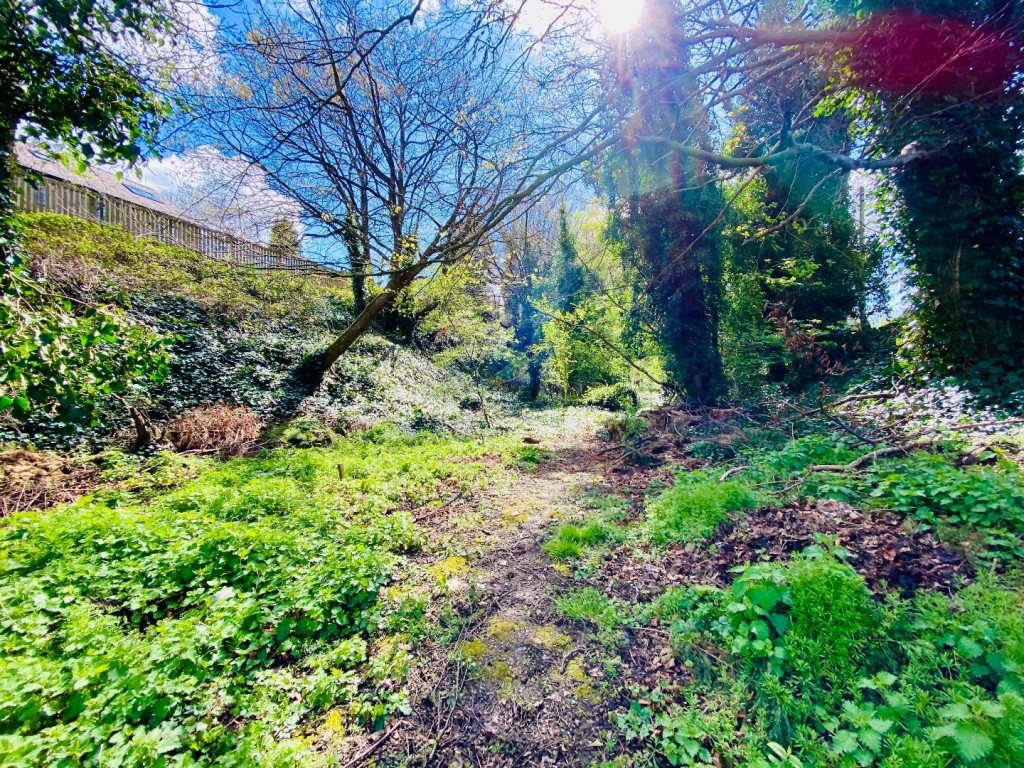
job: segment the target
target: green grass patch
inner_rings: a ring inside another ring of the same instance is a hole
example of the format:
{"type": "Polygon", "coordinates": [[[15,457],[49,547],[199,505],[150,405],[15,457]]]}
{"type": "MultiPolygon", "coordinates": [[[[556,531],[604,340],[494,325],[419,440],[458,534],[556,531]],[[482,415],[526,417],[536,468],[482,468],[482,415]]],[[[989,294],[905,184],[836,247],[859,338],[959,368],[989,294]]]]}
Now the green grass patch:
{"type": "Polygon", "coordinates": [[[577,559],[581,557],[589,547],[605,542],[612,538],[613,532],[606,525],[599,523],[591,523],[578,525],[562,525],[556,531],[554,537],[543,544],[543,549],[553,558],[562,560],[577,559]]]}
{"type": "Polygon", "coordinates": [[[588,587],[555,598],[556,607],[566,618],[591,625],[596,629],[598,639],[608,645],[614,645],[622,639],[622,628],[625,622],[624,610],[607,595],[592,587],[588,587]]]}
{"type": "Polygon", "coordinates": [[[283,320],[308,325],[314,317],[328,323],[351,308],[351,291],[347,281],[320,276],[247,269],[153,240],[134,236],[119,228],[57,214],[24,214],[19,215],[25,227],[26,247],[32,259],[48,261],[50,279],[86,285],[93,284],[97,268],[109,284],[102,289],[112,294],[105,299],[127,306],[133,297],[174,295],[187,299],[203,309],[224,318],[239,321],[257,318],[283,320]]]}
{"type": "Polygon", "coordinates": [[[652,540],[659,544],[700,541],[713,535],[719,525],[727,521],[730,513],[752,508],[758,504],[758,497],[747,485],[739,481],[718,482],[715,478],[703,473],[680,475],[674,485],[649,501],[647,505],[648,524],[652,540]]]}

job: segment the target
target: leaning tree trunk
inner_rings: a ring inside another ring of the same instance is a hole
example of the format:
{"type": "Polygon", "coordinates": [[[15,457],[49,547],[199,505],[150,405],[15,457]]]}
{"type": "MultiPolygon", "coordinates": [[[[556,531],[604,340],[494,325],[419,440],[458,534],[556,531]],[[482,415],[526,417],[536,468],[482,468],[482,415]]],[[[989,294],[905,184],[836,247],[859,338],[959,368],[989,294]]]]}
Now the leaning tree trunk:
{"type": "Polygon", "coordinates": [[[393,275],[386,289],[369,301],[357,317],[324,353],[320,361],[319,380],[323,378],[337,360],[349,350],[352,346],[372,325],[375,320],[386,310],[393,305],[396,300],[426,266],[424,263],[393,275]]]}

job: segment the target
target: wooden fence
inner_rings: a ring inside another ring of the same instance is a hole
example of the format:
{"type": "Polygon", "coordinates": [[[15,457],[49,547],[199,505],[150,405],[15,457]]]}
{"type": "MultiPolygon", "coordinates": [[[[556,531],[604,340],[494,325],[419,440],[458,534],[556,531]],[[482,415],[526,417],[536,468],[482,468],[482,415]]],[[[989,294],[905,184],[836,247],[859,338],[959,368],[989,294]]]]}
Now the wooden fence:
{"type": "Polygon", "coordinates": [[[59,179],[44,176],[35,181],[22,177],[15,191],[16,204],[24,211],[58,213],[119,227],[134,235],[154,239],[220,260],[254,268],[342,276],[340,272],[281,249],[247,241],[184,219],[59,179]]]}

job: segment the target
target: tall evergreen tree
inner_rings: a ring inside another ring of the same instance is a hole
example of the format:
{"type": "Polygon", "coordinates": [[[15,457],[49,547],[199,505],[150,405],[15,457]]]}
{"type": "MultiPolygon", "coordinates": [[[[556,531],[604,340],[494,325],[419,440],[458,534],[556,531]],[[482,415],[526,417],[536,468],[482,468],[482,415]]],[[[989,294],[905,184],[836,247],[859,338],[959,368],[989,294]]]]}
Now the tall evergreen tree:
{"type": "MultiPolygon", "coordinates": [[[[719,187],[702,161],[631,140],[628,135],[621,156],[614,162],[612,199],[618,227],[627,239],[626,257],[637,279],[633,319],[655,329],[673,381],[690,399],[713,404],[725,398],[727,388],[718,342],[718,326],[721,307],[722,241],[713,223],[725,204],[719,187]]],[[[642,28],[629,39],[620,68],[622,107],[633,113],[629,126],[635,133],[659,135],[697,146],[707,143],[707,132],[685,97],[690,94],[689,55],[683,22],[684,12],[678,0],[651,0],[646,4],[642,28]]]]}
{"type": "Polygon", "coordinates": [[[278,217],[272,224],[270,232],[269,245],[282,255],[295,256],[299,254],[301,246],[300,237],[293,222],[285,217],[278,217]]]}

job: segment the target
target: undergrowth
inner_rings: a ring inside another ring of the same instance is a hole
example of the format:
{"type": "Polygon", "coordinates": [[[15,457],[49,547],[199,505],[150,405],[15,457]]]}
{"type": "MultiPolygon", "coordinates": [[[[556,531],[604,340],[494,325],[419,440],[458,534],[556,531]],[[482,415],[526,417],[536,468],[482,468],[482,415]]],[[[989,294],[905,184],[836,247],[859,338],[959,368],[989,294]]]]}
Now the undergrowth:
{"type": "Polygon", "coordinates": [[[910,600],[873,601],[861,577],[835,555],[815,549],[787,564],[765,563],[746,567],[726,592],[709,586],[672,589],[641,613],[644,620],[655,618],[670,628],[674,655],[695,673],[695,682],[683,700],[654,690],[619,717],[625,739],[647,745],[673,765],[816,766],[897,768],[901,766],[1010,766],[1024,763],[1024,645],[1024,602],[1020,594],[991,583],[980,583],[963,590],[955,600],[924,592],[910,600]]]}
{"type": "Polygon", "coordinates": [[[699,473],[681,474],[673,486],[648,502],[648,523],[652,540],[658,544],[701,541],[713,535],[719,526],[729,520],[729,514],[754,507],[758,504],[758,497],[745,483],[738,481],[720,482],[709,475],[699,473]]]}
{"type": "Polygon", "coordinates": [[[458,490],[486,484],[491,471],[477,459],[486,453],[510,450],[505,443],[387,434],[379,430],[359,439],[341,439],[324,449],[278,449],[250,459],[166,459],[110,461],[104,490],[50,513],[22,513],[1,521],[0,643],[0,766],[319,765],[329,757],[310,747],[356,729],[380,727],[389,716],[408,708],[403,680],[408,659],[401,632],[416,607],[381,597],[408,553],[424,542],[411,511],[458,490]]]}
{"type": "MultiPolygon", "coordinates": [[[[693,680],[688,685],[634,691],[634,702],[617,716],[621,735],[641,761],[687,766],[885,768],[999,767],[1024,764],[1024,600],[1010,578],[987,574],[952,597],[921,591],[911,596],[874,596],[841,550],[815,546],[785,562],[758,562],[734,570],[729,588],[701,585],[669,589],[652,602],[624,610],[623,619],[668,629],[672,654],[693,680]]],[[[880,458],[857,471],[808,473],[814,465],[846,465],[875,448],[832,435],[811,435],[774,446],[742,448],[735,479],[720,483],[723,467],[681,475],[672,488],[648,498],[646,527],[654,543],[690,542],[697,547],[731,516],[758,503],[780,505],[796,500],[837,499],[863,509],[885,509],[907,516],[907,526],[933,531],[948,545],[1014,573],[1019,564],[1024,523],[1024,473],[997,448],[971,451],[963,441],[951,441],[930,451],[880,458]]],[[[583,604],[600,617],[599,601],[592,595],[583,604]]]]}

